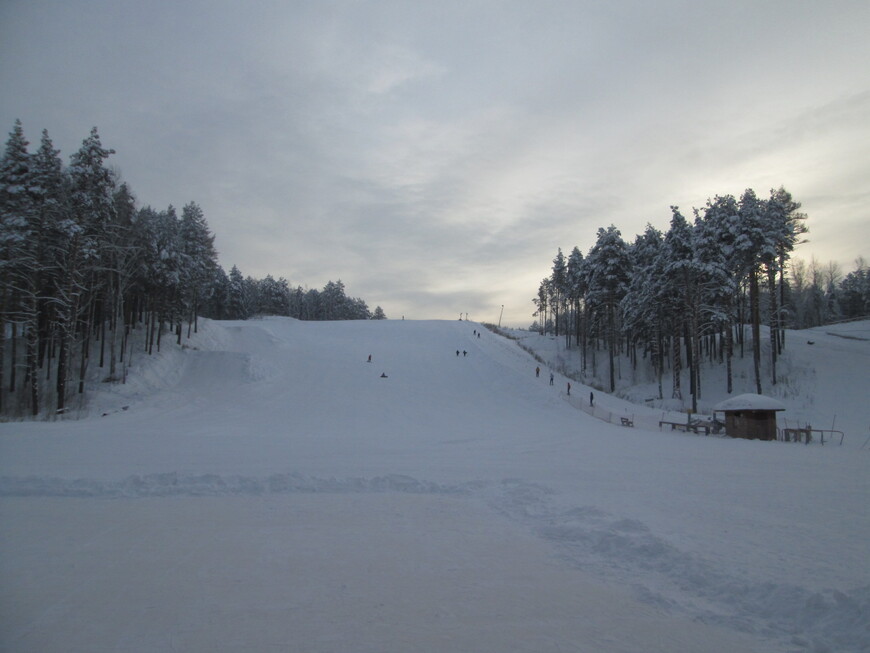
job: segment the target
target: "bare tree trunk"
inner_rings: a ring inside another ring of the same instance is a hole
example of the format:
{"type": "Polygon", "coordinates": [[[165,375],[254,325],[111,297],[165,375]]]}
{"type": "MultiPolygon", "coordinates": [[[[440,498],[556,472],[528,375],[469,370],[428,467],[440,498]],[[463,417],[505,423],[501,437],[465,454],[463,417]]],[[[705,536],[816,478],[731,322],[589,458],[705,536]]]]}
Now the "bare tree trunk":
{"type": "Polygon", "coordinates": [[[672,398],[677,399],[682,399],[681,384],[681,373],[682,367],[681,350],[679,330],[676,330],[672,336],[673,373],[672,394],[672,398]]]}
{"type": "MultiPolygon", "coordinates": [[[[150,319],[150,326],[148,338],[147,343],[147,350],[149,355],[153,354],[153,349],[155,337],[156,319],[156,311],[152,308],[150,319]]],[[[158,352],[159,350],[159,342],[158,344],[158,352]]]]}
{"type": "Polygon", "coordinates": [[[69,374],[69,364],[75,328],[76,317],[78,313],[78,295],[73,295],[74,279],[74,273],[69,273],[67,290],[65,295],[68,299],[65,309],[68,313],[60,316],[57,370],[56,386],[57,398],[57,414],[62,414],[66,408],[66,402],[67,382],[69,374]]]}
{"type": "Polygon", "coordinates": [[[83,394],[85,382],[87,366],[89,361],[91,334],[96,307],[93,302],[87,312],[87,316],[83,325],[82,334],[81,362],[79,372],[79,377],[78,394],[83,394]]]}
{"type": "Polygon", "coordinates": [[[608,324],[607,328],[608,344],[610,393],[615,392],[615,370],[614,351],[617,345],[616,340],[614,313],[614,307],[608,304],[607,309],[607,318],[608,324]]]}
{"type": "Polygon", "coordinates": [[[38,343],[28,335],[27,350],[27,371],[26,376],[29,387],[31,411],[31,415],[35,417],[39,414],[39,384],[37,363],[37,351],[38,343]]]}
{"type": "Polygon", "coordinates": [[[753,268],[750,272],[750,315],[753,344],[753,367],[757,394],[761,394],[762,390],[760,368],[761,355],[760,348],[760,310],[758,274],[757,268],[753,268]]]}
{"type": "MultiPolygon", "coordinates": [[[[5,358],[6,340],[5,334],[6,332],[6,325],[5,312],[0,309],[0,414],[5,404],[4,399],[5,358]]],[[[3,298],[3,306],[7,306],[7,294],[4,287],[3,298]]]]}
{"type": "Polygon", "coordinates": [[[734,343],[733,334],[734,336],[733,329],[731,324],[726,324],[726,331],[725,355],[726,363],[727,391],[730,395],[733,390],[733,376],[732,363],[734,343]]]}
{"type": "Polygon", "coordinates": [[[29,400],[32,416],[37,416],[39,412],[39,395],[38,360],[39,338],[38,311],[38,304],[35,293],[35,289],[31,288],[28,294],[26,305],[25,340],[26,346],[26,363],[25,384],[29,390],[29,400]]]}
{"type": "MultiPolygon", "coordinates": [[[[779,262],[779,307],[781,312],[785,306],[785,283],[784,279],[785,257],[781,254],[779,262]]],[[[785,328],[784,321],[780,314],[779,324],[778,353],[781,355],[785,345],[785,328]]]]}
{"type": "Polygon", "coordinates": [[[656,370],[658,394],[659,400],[663,399],[663,380],[664,356],[661,325],[658,319],[656,323],[655,342],[655,358],[657,370],[656,370]]]}
{"type": "Polygon", "coordinates": [[[776,368],[778,349],[778,335],[779,331],[778,316],[779,311],[777,302],[776,275],[775,269],[770,265],[768,268],[768,283],[770,299],[770,325],[771,363],[771,379],[772,385],[777,385],[777,377],[776,368]]]}
{"type": "Polygon", "coordinates": [[[105,368],[106,323],[108,317],[106,310],[106,303],[105,301],[101,303],[99,319],[100,341],[100,349],[99,368],[105,368]]]}
{"type": "Polygon", "coordinates": [[[18,325],[14,318],[11,322],[11,340],[10,363],[10,376],[9,391],[10,395],[14,394],[16,390],[17,374],[17,341],[18,325]]]}
{"type": "Polygon", "coordinates": [[[699,324],[697,306],[697,300],[692,309],[691,322],[692,344],[693,359],[692,364],[693,391],[692,400],[692,411],[697,413],[697,401],[701,396],[701,385],[700,372],[701,362],[699,324]]]}

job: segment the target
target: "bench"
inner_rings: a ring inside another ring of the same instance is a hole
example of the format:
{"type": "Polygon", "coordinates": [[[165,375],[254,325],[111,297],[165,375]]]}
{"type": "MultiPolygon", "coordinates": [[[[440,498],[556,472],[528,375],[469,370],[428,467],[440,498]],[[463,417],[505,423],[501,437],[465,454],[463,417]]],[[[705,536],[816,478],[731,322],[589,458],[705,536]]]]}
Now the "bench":
{"type": "Polygon", "coordinates": [[[690,431],[699,434],[703,431],[704,435],[708,435],[714,428],[712,424],[707,422],[690,422],[692,423],[678,422],[660,421],[659,424],[660,430],[663,425],[669,425],[672,430],[677,430],[685,432],[689,432],[690,431]]]}
{"type": "Polygon", "coordinates": [[[690,424],[690,429],[699,435],[703,430],[704,435],[709,435],[709,434],[713,428],[712,424],[708,422],[694,422],[690,424]]]}

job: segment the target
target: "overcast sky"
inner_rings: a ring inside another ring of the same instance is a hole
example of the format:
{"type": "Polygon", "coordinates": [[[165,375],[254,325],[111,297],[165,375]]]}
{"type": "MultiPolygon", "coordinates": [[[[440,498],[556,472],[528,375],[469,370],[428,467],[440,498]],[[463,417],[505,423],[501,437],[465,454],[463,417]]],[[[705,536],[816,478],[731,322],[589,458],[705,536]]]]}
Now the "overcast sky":
{"type": "Polygon", "coordinates": [[[195,201],[203,208],[226,271],[236,264],[245,275],[285,277],[293,284],[317,288],[340,277],[350,294],[382,307],[390,318],[469,318],[496,322],[504,304],[503,325],[530,325],[534,298],[558,248],[590,250],[598,228],[615,224],[629,242],[650,223],[666,231],[674,203],[688,216],[708,198],[753,187],[761,197],[782,184],[804,205],[811,238],[794,256],[839,262],[848,273],[858,255],[870,256],[870,4],[865,0],[631,0],[292,1],[0,0],[0,126],[7,135],[19,117],[34,151],[45,127],[66,161],[96,125],[104,145],[118,151],[109,159],[143,204],[160,208],[195,201]]]}

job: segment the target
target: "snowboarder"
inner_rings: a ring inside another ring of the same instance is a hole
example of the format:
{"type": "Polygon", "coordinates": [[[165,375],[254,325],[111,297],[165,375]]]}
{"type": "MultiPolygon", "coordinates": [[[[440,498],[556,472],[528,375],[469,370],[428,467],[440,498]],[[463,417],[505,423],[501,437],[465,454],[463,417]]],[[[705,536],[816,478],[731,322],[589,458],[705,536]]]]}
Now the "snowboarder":
{"type": "Polygon", "coordinates": [[[571,386],[570,382],[568,382],[567,385],[567,395],[570,396],[571,386]]]}
{"type": "Polygon", "coordinates": [[[540,375],[540,367],[536,367],[536,371],[535,369],[536,374],[536,378],[538,378],[540,375]]]}
{"type": "Polygon", "coordinates": [[[554,376],[552,372],[551,371],[550,376],[549,385],[553,386],[554,384],[554,376]]]}
{"type": "Polygon", "coordinates": [[[594,396],[592,392],[590,392],[589,399],[589,404],[591,408],[593,405],[594,396]]]}
{"type": "Polygon", "coordinates": [[[382,372],[382,375],[381,373],[380,378],[388,378],[386,374],[384,373],[386,372],[382,372]]]}
{"type": "Polygon", "coordinates": [[[456,356],[458,357],[460,353],[460,351],[458,350],[456,350],[456,356]]]}
{"type": "Polygon", "coordinates": [[[368,360],[367,362],[371,363],[372,361],[372,356],[370,353],[368,356],[368,360]]]}
{"type": "Polygon", "coordinates": [[[467,351],[465,350],[463,350],[463,357],[466,357],[467,355],[467,351]]]}

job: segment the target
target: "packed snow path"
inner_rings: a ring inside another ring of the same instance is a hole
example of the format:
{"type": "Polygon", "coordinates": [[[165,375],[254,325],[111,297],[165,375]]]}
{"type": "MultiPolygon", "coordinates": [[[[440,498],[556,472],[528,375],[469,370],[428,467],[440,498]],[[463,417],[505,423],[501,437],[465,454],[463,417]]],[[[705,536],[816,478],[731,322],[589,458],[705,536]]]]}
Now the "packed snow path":
{"type": "Polygon", "coordinates": [[[429,651],[857,651],[870,649],[870,572],[867,565],[869,457],[854,449],[799,447],[627,429],[598,422],[564,401],[564,379],[552,386],[523,350],[472,323],[406,321],[314,323],[271,319],[241,323],[207,323],[190,348],[137,359],[128,386],[106,387],[94,401],[91,417],[76,422],[0,424],[0,649],[12,651],[158,650],[429,651]]]}

